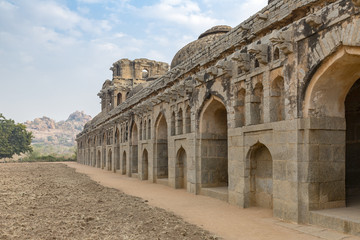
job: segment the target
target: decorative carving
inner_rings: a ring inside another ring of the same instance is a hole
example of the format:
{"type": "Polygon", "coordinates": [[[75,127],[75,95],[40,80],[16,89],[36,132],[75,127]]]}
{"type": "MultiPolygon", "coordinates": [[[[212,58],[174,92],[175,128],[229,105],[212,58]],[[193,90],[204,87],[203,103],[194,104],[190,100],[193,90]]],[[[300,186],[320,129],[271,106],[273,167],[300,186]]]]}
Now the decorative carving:
{"type": "Polygon", "coordinates": [[[268,14],[264,13],[259,13],[256,15],[257,19],[262,20],[267,20],[268,18],[268,14]]]}
{"type": "Polygon", "coordinates": [[[194,89],[194,85],[192,81],[190,80],[186,81],[185,82],[185,90],[186,94],[190,94],[192,93],[194,89]]]}
{"type": "Polygon", "coordinates": [[[251,30],[250,29],[250,28],[247,24],[243,24],[239,26],[239,28],[245,31],[251,30]]]}
{"type": "Polygon", "coordinates": [[[311,27],[315,28],[321,25],[322,24],[322,20],[320,16],[313,14],[311,14],[311,16],[310,14],[306,20],[306,24],[307,22],[311,27]]]}
{"type": "Polygon", "coordinates": [[[268,62],[268,45],[264,44],[251,44],[248,49],[248,52],[254,54],[255,54],[256,58],[259,62],[259,63],[263,64],[267,64],[268,62]]]}
{"type": "MultiPolygon", "coordinates": [[[[197,82],[204,83],[205,82],[204,77],[204,73],[200,72],[194,75],[194,80],[199,81],[197,82]]],[[[185,85],[187,82],[189,81],[185,82],[185,85]]]]}
{"type": "Polygon", "coordinates": [[[238,66],[243,72],[247,72],[250,71],[250,58],[249,54],[245,53],[241,53],[240,51],[236,51],[231,57],[231,59],[237,62],[238,62],[238,66]]]}
{"type": "Polygon", "coordinates": [[[226,61],[225,59],[221,59],[223,60],[218,61],[216,65],[214,66],[220,69],[222,69],[222,73],[227,76],[230,77],[232,76],[232,62],[230,61],[226,61]]]}
{"type": "Polygon", "coordinates": [[[270,36],[270,40],[273,44],[278,45],[279,49],[286,55],[287,55],[293,52],[293,45],[291,32],[288,30],[286,31],[273,31],[270,36]]]}
{"type": "Polygon", "coordinates": [[[218,75],[218,71],[217,67],[213,66],[212,66],[206,70],[206,73],[213,77],[216,77],[218,75]]]}

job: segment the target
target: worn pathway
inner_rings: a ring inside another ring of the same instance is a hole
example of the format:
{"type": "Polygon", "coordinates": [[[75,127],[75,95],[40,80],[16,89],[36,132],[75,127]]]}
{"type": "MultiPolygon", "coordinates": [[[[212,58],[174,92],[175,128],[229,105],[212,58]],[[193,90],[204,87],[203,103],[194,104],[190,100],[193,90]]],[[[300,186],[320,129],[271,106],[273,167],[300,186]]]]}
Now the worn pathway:
{"type": "Polygon", "coordinates": [[[119,174],[75,163],[67,163],[68,166],[75,168],[78,172],[86,174],[102,185],[120,190],[127,194],[139,197],[150,202],[149,204],[172,212],[180,216],[189,223],[195,224],[225,239],[234,240],[271,240],[295,240],[302,239],[306,240],[319,239],[339,240],[342,239],[346,240],[355,239],[360,240],[360,238],[343,234],[341,233],[319,227],[299,225],[283,222],[273,218],[270,210],[255,208],[242,209],[228,204],[222,201],[204,196],[195,195],[188,193],[184,190],[178,190],[162,185],[127,177],[119,174]]]}

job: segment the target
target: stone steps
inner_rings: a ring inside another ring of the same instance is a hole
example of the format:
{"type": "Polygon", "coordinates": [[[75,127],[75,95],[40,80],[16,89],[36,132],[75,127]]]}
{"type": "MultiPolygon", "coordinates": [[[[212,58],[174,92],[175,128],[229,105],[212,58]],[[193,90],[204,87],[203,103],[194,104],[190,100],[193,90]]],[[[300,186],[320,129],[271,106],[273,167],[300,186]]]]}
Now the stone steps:
{"type": "Polygon", "coordinates": [[[355,206],[353,207],[342,208],[328,209],[315,211],[311,211],[309,220],[310,224],[316,225],[327,228],[333,229],[344,233],[351,234],[356,236],[360,236],[360,206],[355,206]]]}

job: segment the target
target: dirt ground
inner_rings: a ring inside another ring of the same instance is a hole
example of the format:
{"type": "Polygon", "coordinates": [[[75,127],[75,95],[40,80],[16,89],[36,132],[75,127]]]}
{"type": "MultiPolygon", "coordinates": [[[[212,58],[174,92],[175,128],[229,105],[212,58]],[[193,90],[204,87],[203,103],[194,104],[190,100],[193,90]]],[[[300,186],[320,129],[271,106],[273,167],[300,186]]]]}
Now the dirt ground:
{"type": "Polygon", "coordinates": [[[0,165],[0,239],[217,239],[214,235],[194,225],[187,223],[179,217],[162,209],[148,205],[147,200],[127,195],[118,190],[102,186],[84,174],[76,173],[74,169],[62,164],[32,163],[8,163],[0,165]]]}

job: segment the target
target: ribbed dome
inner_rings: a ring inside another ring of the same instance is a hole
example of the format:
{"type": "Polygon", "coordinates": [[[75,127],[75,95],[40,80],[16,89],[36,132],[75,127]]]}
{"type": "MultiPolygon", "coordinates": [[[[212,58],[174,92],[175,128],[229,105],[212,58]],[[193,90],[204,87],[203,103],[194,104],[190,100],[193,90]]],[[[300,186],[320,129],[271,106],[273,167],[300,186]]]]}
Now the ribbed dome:
{"type": "Polygon", "coordinates": [[[171,63],[171,68],[173,68],[187,59],[196,53],[201,51],[204,49],[213,42],[218,39],[223,35],[231,30],[230,26],[221,25],[219,26],[215,26],[201,34],[198,39],[188,44],[177,52],[173,59],[171,63]]]}

